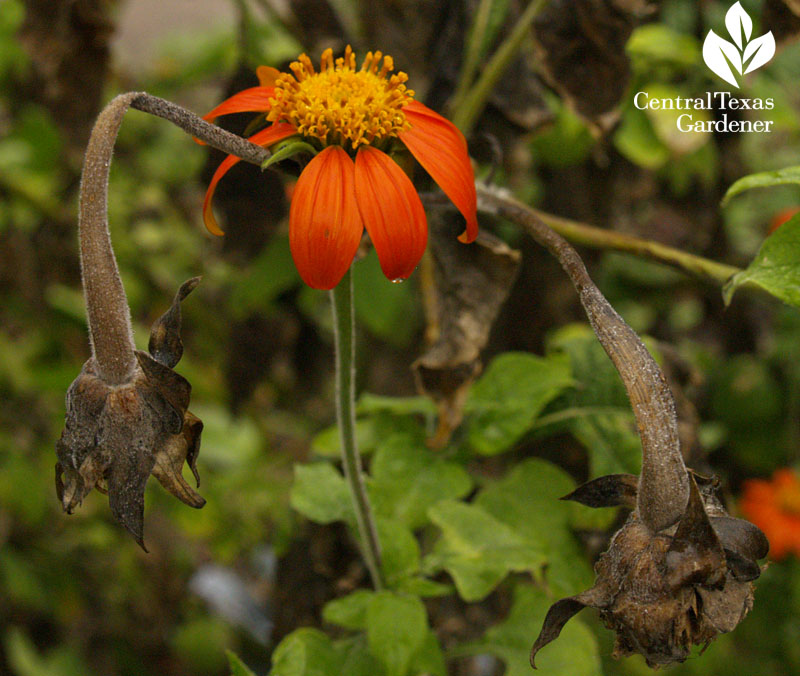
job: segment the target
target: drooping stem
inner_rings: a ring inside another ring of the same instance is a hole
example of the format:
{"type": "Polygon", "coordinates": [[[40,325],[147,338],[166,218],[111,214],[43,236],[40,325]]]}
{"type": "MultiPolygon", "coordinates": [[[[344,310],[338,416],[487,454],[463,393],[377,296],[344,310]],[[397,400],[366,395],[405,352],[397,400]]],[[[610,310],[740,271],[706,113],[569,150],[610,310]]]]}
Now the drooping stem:
{"type": "Polygon", "coordinates": [[[128,93],[114,98],[100,114],[92,130],[84,160],[79,199],[79,241],[82,278],[92,352],[103,380],[113,385],[127,382],[135,370],[136,360],[129,308],[111,244],[107,215],[109,170],[115,142],[122,118],[136,94],[128,93]]]}
{"type": "Polygon", "coordinates": [[[80,192],[79,223],[79,240],[82,277],[92,351],[102,379],[114,385],[128,382],[136,367],[135,350],[128,304],[111,243],[108,225],[108,178],[115,142],[125,112],[132,107],[169,120],[189,133],[215,147],[236,154],[245,160],[259,165],[271,156],[269,151],[254,145],[243,138],[216,127],[177,105],[143,92],[130,92],[114,98],[100,114],[91,134],[84,161],[80,192]]]}
{"type": "Polygon", "coordinates": [[[350,270],[331,292],[335,343],[336,397],[337,420],[339,431],[344,471],[353,502],[363,555],[375,588],[379,591],[384,586],[380,567],[381,557],[379,542],[371,507],[364,482],[363,470],[355,439],[355,348],[352,277],[350,270]]]}
{"type": "Polygon", "coordinates": [[[661,370],[638,336],[614,309],[592,281],[579,255],[566,240],[543,223],[537,215],[525,205],[481,186],[478,192],[480,209],[492,212],[517,224],[556,258],[573,283],[595,334],[619,372],[632,406],[642,444],[642,464],[637,499],[637,508],[642,521],[652,532],[659,532],[676,522],[685,511],[689,495],[689,480],[680,450],[674,399],[661,370]]]}

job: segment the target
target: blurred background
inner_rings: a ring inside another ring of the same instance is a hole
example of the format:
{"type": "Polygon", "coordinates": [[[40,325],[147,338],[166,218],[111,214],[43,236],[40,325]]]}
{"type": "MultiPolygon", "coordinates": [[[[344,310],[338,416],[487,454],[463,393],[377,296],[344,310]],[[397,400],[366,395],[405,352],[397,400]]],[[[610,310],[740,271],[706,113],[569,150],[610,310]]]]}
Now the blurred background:
{"type": "MultiPolygon", "coordinates": [[[[199,467],[206,507],[191,511],[152,482],[146,496],[146,555],[113,520],[105,498],[95,491],[71,517],[63,514],[54,490],[54,446],[63,424],[65,391],[89,355],[77,252],[77,195],[82,156],[94,118],[113,94],[144,89],[202,114],[232,93],[256,84],[256,65],[284,67],[303,50],[316,59],[323,48],[382,49],[408,74],[419,99],[440,111],[453,99],[477,2],[318,0],[0,0],[0,672],[20,676],[229,674],[225,650],[235,650],[256,673],[267,673],[271,648],[298,626],[322,626],[323,604],[368,583],[344,525],[314,523],[289,507],[294,463],[336,454],[328,296],[301,285],[287,247],[287,180],[241,163],[221,183],[214,199],[227,236],[215,239],[202,227],[201,204],[207,182],[224,155],[198,145],[171,124],[133,110],[126,115],[117,145],[110,185],[110,225],[140,348],[183,280],[202,274],[202,284],[183,305],[184,358],[176,369],[193,383],[192,409],[205,423],[199,467]]],[[[760,34],[772,29],[780,48],[738,95],[775,99],[771,134],[675,134],[675,111],[638,111],[631,100],[640,89],[662,98],[700,95],[721,85],[702,63],[701,46],[708,29],[722,25],[729,4],[715,1],[551,0],[468,135],[478,169],[545,212],[660,242],[730,265],[746,267],[770,231],[800,206],[800,189],[793,185],[747,192],[719,207],[726,189],[742,175],[800,164],[800,16],[792,0],[743,1],[760,34]]],[[[740,292],[726,309],[719,286],[632,256],[580,248],[601,290],[634,328],[652,338],[677,397],[689,464],[720,477],[733,512],[747,479],[765,478],[800,461],[800,313],[765,294],[740,292]]],[[[429,437],[437,425],[432,407],[418,399],[411,364],[426,348],[419,273],[400,286],[386,282],[372,253],[354,267],[359,349],[359,391],[378,395],[362,401],[362,415],[412,422],[429,437]],[[389,394],[406,405],[386,404],[389,394]]],[[[488,220],[481,225],[521,253],[521,264],[483,350],[483,364],[510,350],[540,354],[554,345],[577,344],[584,318],[571,285],[551,258],[507,223],[488,220]]],[[[739,628],[673,673],[789,674],[800,671],[800,565],[792,552],[772,562],[757,584],[755,611],[739,628]]],[[[451,675],[476,676],[529,673],[525,654],[512,666],[502,649],[458,650],[508,619],[519,572],[478,603],[435,597],[427,608],[451,675]]],[[[531,458],[546,459],[578,482],[600,467],[588,444],[614,444],[613,432],[532,425],[502,453],[452,452],[480,487],[531,458]]],[[[613,636],[586,610],[596,660],[585,674],[647,673],[641,657],[611,661],[613,636]]],[[[613,518],[570,521],[582,571],[605,546],[613,518]]],[[[509,34],[527,2],[492,2],[493,46],[509,34]]],[[[782,502],[789,541],[800,551],[800,488],[782,502]]],[[[636,471],[634,454],[601,465],[607,471],[636,471]]],[[[542,616],[525,618],[522,643],[534,641],[542,616]]],[[[233,115],[221,124],[241,134],[252,116],[233,115]]]]}

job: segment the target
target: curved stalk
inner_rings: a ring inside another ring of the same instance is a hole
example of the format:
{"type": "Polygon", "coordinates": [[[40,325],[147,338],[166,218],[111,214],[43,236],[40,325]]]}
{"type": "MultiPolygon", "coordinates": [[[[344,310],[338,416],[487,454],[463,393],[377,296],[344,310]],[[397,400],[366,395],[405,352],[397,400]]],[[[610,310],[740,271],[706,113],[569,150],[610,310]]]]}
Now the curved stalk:
{"type": "Polygon", "coordinates": [[[101,378],[109,384],[121,384],[129,381],[137,365],[129,308],[110,240],[107,212],[109,170],[115,142],[122,118],[137,93],[128,93],[114,98],[100,114],[92,130],[84,160],[79,199],[79,238],[81,269],[92,353],[96,361],[101,378]]]}
{"type": "Polygon", "coordinates": [[[642,522],[654,533],[673,525],[685,512],[689,496],[689,480],[680,450],[675,403],[663,373],[638,336],[613,308],[591,279],[579,255],[565,239],[544,224],[536,214],[525,205],[483,188],[478,188],[481,207],[517,224],[556,258],[573,283],[595,334],[619,372],[632,406],[642,444],[642,464],[637,497],[637,509],[642,522]]]}
{"type": "Polygon", "coordinates": [[[379,542],[371,507],[364,482],[362,466],[355,439],[355,349],[352,276],[349,269],[338,285],[330,292],[332,306],[335,343],[336,395],[337,422],[339,430],[344,471],[353,502],[363,555],[375,589],[380,590],[384,585],[380,567],[381,557],[379,542]]]}

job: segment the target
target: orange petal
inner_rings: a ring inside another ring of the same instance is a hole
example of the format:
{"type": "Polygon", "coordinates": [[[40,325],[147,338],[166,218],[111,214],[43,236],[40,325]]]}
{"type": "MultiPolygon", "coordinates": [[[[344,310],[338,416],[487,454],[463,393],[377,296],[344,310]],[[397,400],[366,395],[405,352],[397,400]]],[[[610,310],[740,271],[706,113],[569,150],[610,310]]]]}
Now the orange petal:
{"type": "Polygon", "coordinates": [[[256,73],[260,83],[261,87],[273,87],[277,78],[281,73],[277,68],[262,65],[257,68],[256,73]]]}
{"type": "Polygon", "coordinates": [[[257,86],[242,91],[235,94],[218,105],[202,118],[208,121],[213,121],[219,116],[228,114],[244,112],[264,112],[270,109],[269,99],[275,97],[275,92],[274,87],[257,86]]]}
{"type": "Polygon", "coordinates": [[[330,289],[337,285],[350,266],[360,243],[363,227],[356,203],[353,162],[340,146],[329,146],[313,158],[301,173],[293,192],[290,213],[289,238],[293,259],[301,277],[311,288],[330,289]]]}
{"type": "MultiPolygon", "coordinates": [[[[210,122],[214,122],[219,116],[229,114],[243,112],[263,112],[270,109],[269,99],[274,97],[274,87],[259,86],[247,89],[239,92],[221,103],[204,116],[203,119],[210,122]]],[[[193,139],[200,145],[206,145],[205,141],[195,138],[193,139]]]]}
{"type": "MultiPolygon", "coordinates": [[[[233,155],[228,155],[215,172],[209,184],[203,203],[203,219],[208,230],[213,234],[220,236],[225,233],[218,226],[211,207],[212,198],[218,182],[240,159],[233,155]]],[[[291,124],[279,122],[268,127],[251,136],[248,140],[252,143],[267,147],[296,133],[295,129],[291,124]]]]}
{"type": "Polygon", "coordinates": [[[427,244],[427,223],[425,213],[418,195],[410,179],[388,155],[370,146],[362,146],[358,151],[355,163],[356,197],[360,214],[378,255],[382,270],[389,280],[405,279],[411,274],[421,258],[427,244]]]}
{"type": "Polygon", "coordinates": [[[400,133],[399,138],[450,199],[466,219],[466,230],[458,237],[463,242],[468,243],[474,241],[478,232],[476,196],[473,171],[468,155],[466,142],[463,135],[452,123],[419,102],[412,101],[402,109],[411,125],[411,129],[400,133]]]}

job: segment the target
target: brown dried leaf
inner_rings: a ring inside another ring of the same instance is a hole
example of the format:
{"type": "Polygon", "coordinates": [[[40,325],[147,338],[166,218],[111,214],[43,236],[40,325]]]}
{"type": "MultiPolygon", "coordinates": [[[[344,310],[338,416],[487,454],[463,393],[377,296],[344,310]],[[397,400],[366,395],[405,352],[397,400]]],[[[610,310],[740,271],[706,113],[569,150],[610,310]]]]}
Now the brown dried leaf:
{"type": "Polygon", "coordinates": [[[201,277],[195,277],[183,283],[176,294],[171,307],[152,325],[148,347],[148,351],[156,361],[169,368],[173,368],[179,361],[183,353],[183,344],[180,337],[181,323],[181,303],[200,282],[201,277]]]}
{"type": "Polygon", "coordinates": [[[548,83],[579,113],[591,121],[600,122],[603,115],[613,111],[626,92],[630,78],[630,64],[624,48],[633,29],[648,10],[647,0],[554,0],[546,4],[535,21],[533,30],[540,62],[548,83]]]}
{"type": "Polygon", "coordinates": [[[439,408],[439,427],[431,444],[437,447],[443,446],[461,421],[463,405],[468,389],[481,370],[480,352],[486,345],[492,325],[516,277],[520,260],[520,254],[492,235],[482,230],[474,244],[467,246],[460,244],[452,234],[463,227],[463,219],[454,212],[431,210],[429,214],[430,246],[433,274],[424,280],[426,311],[428,322],[427,333],[429,348],[414,362],[413,367],[418,389],[432,398],[439,408]]]}
{"type": "Polygon", "coordinates": [[[723,549],[707,515],[695,481],[690,480],[690,494],[685,514],[679,523],[665,557],[667,584],[674,589],[688,584],[695,583],[715,588],[723,583],[727,570],[723,549]]]}
{"type": "Polygon", "coordinates": [[[596,586],[578,595],[561,599],[550,607],[544,621],[542,629],[531,650],[530,657],[530,665],[536,670],[535,658],[540,649],[557,638],[565,625],[572,617],[585,607],[603,608],[613,600],[606,589],[601,586],[596,586]]]}
{"type": "Polygon", "coordinates": [[[583,484],[561,499],[574,501],[590,507],[598,508],[602,507],[621,506],[632,508],[636,507],[636,500],[638,481],[638,476],[630,474],[615,474],[597,478],[583,484]]]}

